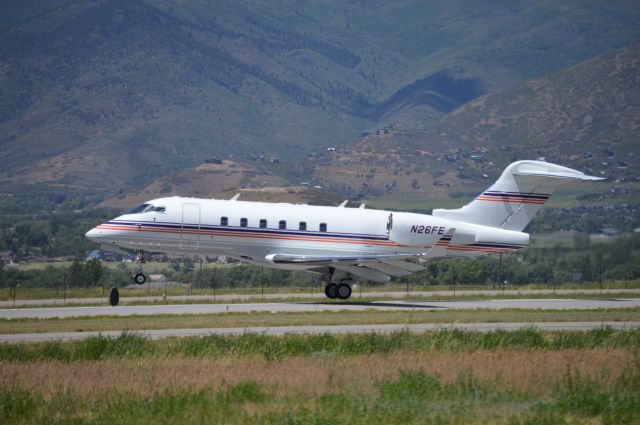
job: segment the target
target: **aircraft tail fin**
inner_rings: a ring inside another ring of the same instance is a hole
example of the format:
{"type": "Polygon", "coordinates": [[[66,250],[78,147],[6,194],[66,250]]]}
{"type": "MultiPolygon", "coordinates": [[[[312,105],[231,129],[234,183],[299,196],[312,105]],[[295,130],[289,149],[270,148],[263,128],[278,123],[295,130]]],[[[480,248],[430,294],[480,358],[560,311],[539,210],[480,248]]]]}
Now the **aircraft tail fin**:
{"type": "Polygon", "coordinates": [[[598,181],[604,178],[589,176],[581,172],[565,167],[541,161],[519,161],[511,164],[505,169],[500,177],[494,184],[468,204],[461,208],[449,210],[445,209],[437,209],[432,212],[434,216],[470,223],[517,231],[522,231],[558,186],[569,181],[598,181]]]}

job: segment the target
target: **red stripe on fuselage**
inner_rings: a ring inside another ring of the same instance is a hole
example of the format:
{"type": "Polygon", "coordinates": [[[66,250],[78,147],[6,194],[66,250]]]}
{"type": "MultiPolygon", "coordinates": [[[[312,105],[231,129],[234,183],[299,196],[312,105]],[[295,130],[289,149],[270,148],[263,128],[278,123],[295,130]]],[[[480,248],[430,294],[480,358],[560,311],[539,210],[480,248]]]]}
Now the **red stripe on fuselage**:
{"type": "Polygon", "coordinates": [[[170,229],[132,225],[124,225],[102,224],[97,227],[98,229],[111,230],[125,230],[156,233],[170,233],[178,235],[183,234],[195,234],[211,236],[224,236],[248,238],[258,238],[284,240],[293,240],[315,242],[343,243],[388,246],[404,246],[394,242],[388,241],[382,241],[368,240],[353,238],[355,239],[323,237],[282,235],[274,234],[259,234],[254,233],[248,234],[244,234],[232,231],[204,230],[200,230],[186,229],[182,230],[170,229]]]}

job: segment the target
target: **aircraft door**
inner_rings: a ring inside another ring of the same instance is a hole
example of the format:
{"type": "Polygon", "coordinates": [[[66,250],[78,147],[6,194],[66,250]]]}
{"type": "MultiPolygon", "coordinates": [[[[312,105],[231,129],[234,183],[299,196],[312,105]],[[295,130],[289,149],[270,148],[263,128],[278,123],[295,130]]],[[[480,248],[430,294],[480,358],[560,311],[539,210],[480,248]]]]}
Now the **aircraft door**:
{"type": "Polygon", "coordinates": [[[184,203],[182,206],[182,219],[181,230],[180,247],[187,249],[197,249],[199,245],[199,236],[201,224],[201,208],[200,204],[190,203],[184,203]]]}

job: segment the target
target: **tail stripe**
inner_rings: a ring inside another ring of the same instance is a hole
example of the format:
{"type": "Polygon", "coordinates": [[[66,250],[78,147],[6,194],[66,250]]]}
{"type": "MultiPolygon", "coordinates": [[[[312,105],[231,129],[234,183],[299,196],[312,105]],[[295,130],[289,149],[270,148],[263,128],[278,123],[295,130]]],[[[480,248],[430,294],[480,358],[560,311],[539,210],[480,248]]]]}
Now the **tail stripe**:
{"type": "Polygon", "coordinates": [[[543,205],[551,194],[522,193],[523,192],[506,192],[486,191],[476,199],[480,201],[499,202],[517,203],[538,204],[543,205]]]}
{"type": "Polygon", "coordinates": [[[502,196],[504,195],[521,197],[536,198],[543,199],[547,199],[552,195],[548,194],[539,193],[523,192],[514,192],[494,191],[486,191],[482,194],[485,195],[502,196]]]}

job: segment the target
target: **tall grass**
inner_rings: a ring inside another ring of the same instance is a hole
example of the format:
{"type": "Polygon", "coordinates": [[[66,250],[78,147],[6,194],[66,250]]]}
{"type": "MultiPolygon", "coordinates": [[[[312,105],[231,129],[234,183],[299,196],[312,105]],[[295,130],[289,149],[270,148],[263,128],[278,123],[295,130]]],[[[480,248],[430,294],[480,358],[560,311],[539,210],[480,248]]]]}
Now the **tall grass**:
{"type": "Polygon", "coordinates": [[[244,381],[216,389],[166,389],[147,397],[114,390],[97,396],[83,397],[64,392],[45,397],[13,388],[0,388],[0,416],[5,424],[45,423],[144,424],[184,423],[329,424],[377,423],[394,424],[430,423],[443,424],[480,423],[507,423],[512,425],[581,423],[632,424],[640,421],[640,374],[637,367],[610,386],[603,386],[596,380],[581,378],[577,372],[569,370],[547,395],[531,392],[519,393],[512,390],[508,383],[479,382],[472,374],[463,372],[452,382],[420,370],[402,370],[397,375],[380,378],[372,388],[355,394],[343,388],[332,389],[316,397],[308,393],[273,395],[257,381],[244,381]]]}
{"type": "Polygon", "coordinates": [[[247,334],[239,336],[226,336],[214,335],[202,337],[177,338],[153,341],[141,336],[126,332],[115,338],[99,336],[76,342],[52,342],[32,344],[0,344],[0,361],[27,361],[50,360],[68,361],[85,360],[93,361],[123,358],[136,358],[148,356],[169,357],[189,357],[206,358],[259,356],[271,361],[276,361],[293,356],[323,357],[328,356],[350,356],[367,354],[391,353],[403,350],[423,352],[468,352],[476,350],[495,350],[506,349],[529,350],[544,350],[602,348],[640,348],[640,329],[620,330],[606,328],[582,331],[545,332],[532,328],[513,331],[498,330],[486,333],[453,329],[445,329],[417,334],[406,331],[388,334],[372,333],[341,335],[332,334],[269,336],[257,334],[247,334]]]}

